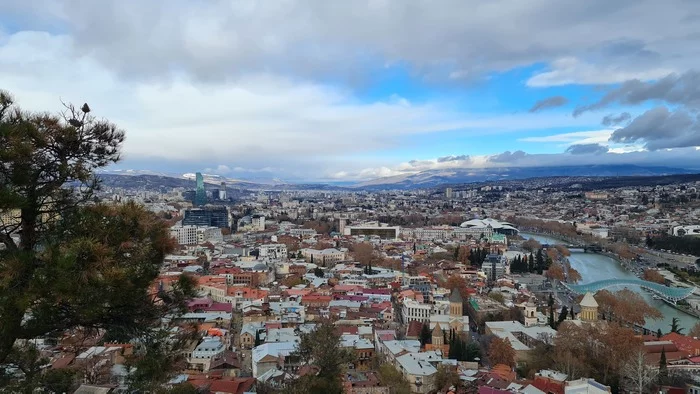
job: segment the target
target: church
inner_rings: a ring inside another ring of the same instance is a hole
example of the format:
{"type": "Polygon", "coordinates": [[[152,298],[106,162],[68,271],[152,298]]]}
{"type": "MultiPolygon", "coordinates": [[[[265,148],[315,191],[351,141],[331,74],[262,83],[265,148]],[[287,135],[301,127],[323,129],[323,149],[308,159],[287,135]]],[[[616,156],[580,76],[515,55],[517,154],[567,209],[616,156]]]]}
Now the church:
{"type": "Polygon", "coordinates": [[[449,298],[449,311],[445,310],[446,313],[442,313],[432,314],[430,317],[430,329],[434,330],[436,326],[439,326],[442,331],[448,333],[452,330],[458,333],[469,332],[469,317],[463,314],[463,299],[459,291],[455,287],[452,291],[449,298]]]}

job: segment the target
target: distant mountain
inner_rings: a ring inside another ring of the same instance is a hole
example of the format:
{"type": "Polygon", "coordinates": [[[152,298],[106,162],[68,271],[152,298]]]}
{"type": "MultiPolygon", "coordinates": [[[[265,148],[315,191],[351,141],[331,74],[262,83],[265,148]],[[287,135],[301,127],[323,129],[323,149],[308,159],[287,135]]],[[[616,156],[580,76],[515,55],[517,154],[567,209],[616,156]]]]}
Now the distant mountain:
{"type": "Polygon", "coordinates": [[[692,174],[699,171],[687,169],[657,166],[617,165],[584,165],[580,166],[548,167],[508,167],[492,168],[428,170],[420,173],[380,178],[355,184],[354,188],[379,190],[386,189],[409,189],[428,188],[443,185],[504,180],[562,176],[579,177],[605,177],[628,176],[652,176],[678,174],[692,174]]]}
{"type": "MultiPolygon", "coordinates": [[[[169,189],[179,187],[192,190],[195,189],[195,178],[194,174],[183,174],[182,176],[141,174],[137,172],[129,173],[102,173],[98,175],[104,186],[136,189],[157,190],[163,188],[169,189]]],[[[276,191],[287,190],[347,190],[349,189],[332,185],[308,183],[284,183],[280,180],[277,180],[281,183],[258,183],[226,178],[215,175],[204,175],[205,188],[219,188],[221,182],[225,182],[228,189],[265,190],[272,190],[276,191]]]]}

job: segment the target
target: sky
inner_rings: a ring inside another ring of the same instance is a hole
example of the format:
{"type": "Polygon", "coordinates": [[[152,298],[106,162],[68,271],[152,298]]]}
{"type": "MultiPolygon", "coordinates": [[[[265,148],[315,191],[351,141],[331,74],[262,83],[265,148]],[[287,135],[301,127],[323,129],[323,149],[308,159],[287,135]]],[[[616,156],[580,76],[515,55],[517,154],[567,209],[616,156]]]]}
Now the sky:
{"type": "Polygon", "coordinates": [[[367,0],[345,1],[312,0],[210,1],[182,0],[0,0],[0,88],[9,91],[23,109],[59,113],[63,102],[89,103],[95,116],[108,119],[126,131],[122,160],[112,170],[145,170],[174,174],[201,172],[239,179],[338,182],[351,182],[437,169],[608,164],[660,165],[700,169],[700,68],[700,6],[697,0],[489,0],[367,0]]]}

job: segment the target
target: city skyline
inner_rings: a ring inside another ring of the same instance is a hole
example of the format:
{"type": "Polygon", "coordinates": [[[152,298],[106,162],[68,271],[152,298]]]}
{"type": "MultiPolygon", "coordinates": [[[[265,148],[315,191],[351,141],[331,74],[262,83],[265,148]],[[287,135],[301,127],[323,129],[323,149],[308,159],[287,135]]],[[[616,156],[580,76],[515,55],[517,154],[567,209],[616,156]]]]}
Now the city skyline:
{"type": "Polygon", "coordinates": [[[698,56],[689,50],[699,32],[700,5],[688,1],[563,3],[550,1],[531,3],[502,1],[497,3],[459,2],[441,4],[374,1],[353,4],[300,2],[151,2],[146,6],[136,2],[34,1],[0,3],[0,88],[10,91],[24,109],[61,111],[61,102],[89,103],[95,115],[109,119],[127,131],[123,159],[113,170],[135,169],[179,174],[197,172],[240,178],[349,182],[413,173],[433,169],[614,164],[660,165],[700,169],[700,125],[696,116],[700,105],[700,73],[692,69],[698,56]]]}

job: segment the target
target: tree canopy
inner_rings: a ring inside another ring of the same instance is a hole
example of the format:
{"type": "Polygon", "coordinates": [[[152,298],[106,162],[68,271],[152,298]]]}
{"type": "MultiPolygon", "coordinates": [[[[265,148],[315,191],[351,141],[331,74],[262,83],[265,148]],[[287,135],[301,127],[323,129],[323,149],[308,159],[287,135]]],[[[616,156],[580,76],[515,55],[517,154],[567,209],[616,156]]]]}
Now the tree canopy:
{"type": "Polygon", "coordinates": [[[147,337],[160,328],[161,317],[169,314],[181,312],[193,291],[192,281],[184,275],[166,288],[154,285],[164,256],[174,247],[167,226],[163,221],[142,207],[132,204],[107,206],[94,203],[94,192],[99,184],[94,172],[118,160],[125,133],[110,122],[94,118],[87,103],[79,108],[67,104],[61,116],[23,111],[15,105],[9,93],[0,92],[0,209],[16,217],[0,225],[0,299],[0,363],[17,364],[31,352],[31,348],[14,346],[16,340],[59,335],[66,330],[78,328],[91,333],[105,332],[113,341],[147,337]]]}

